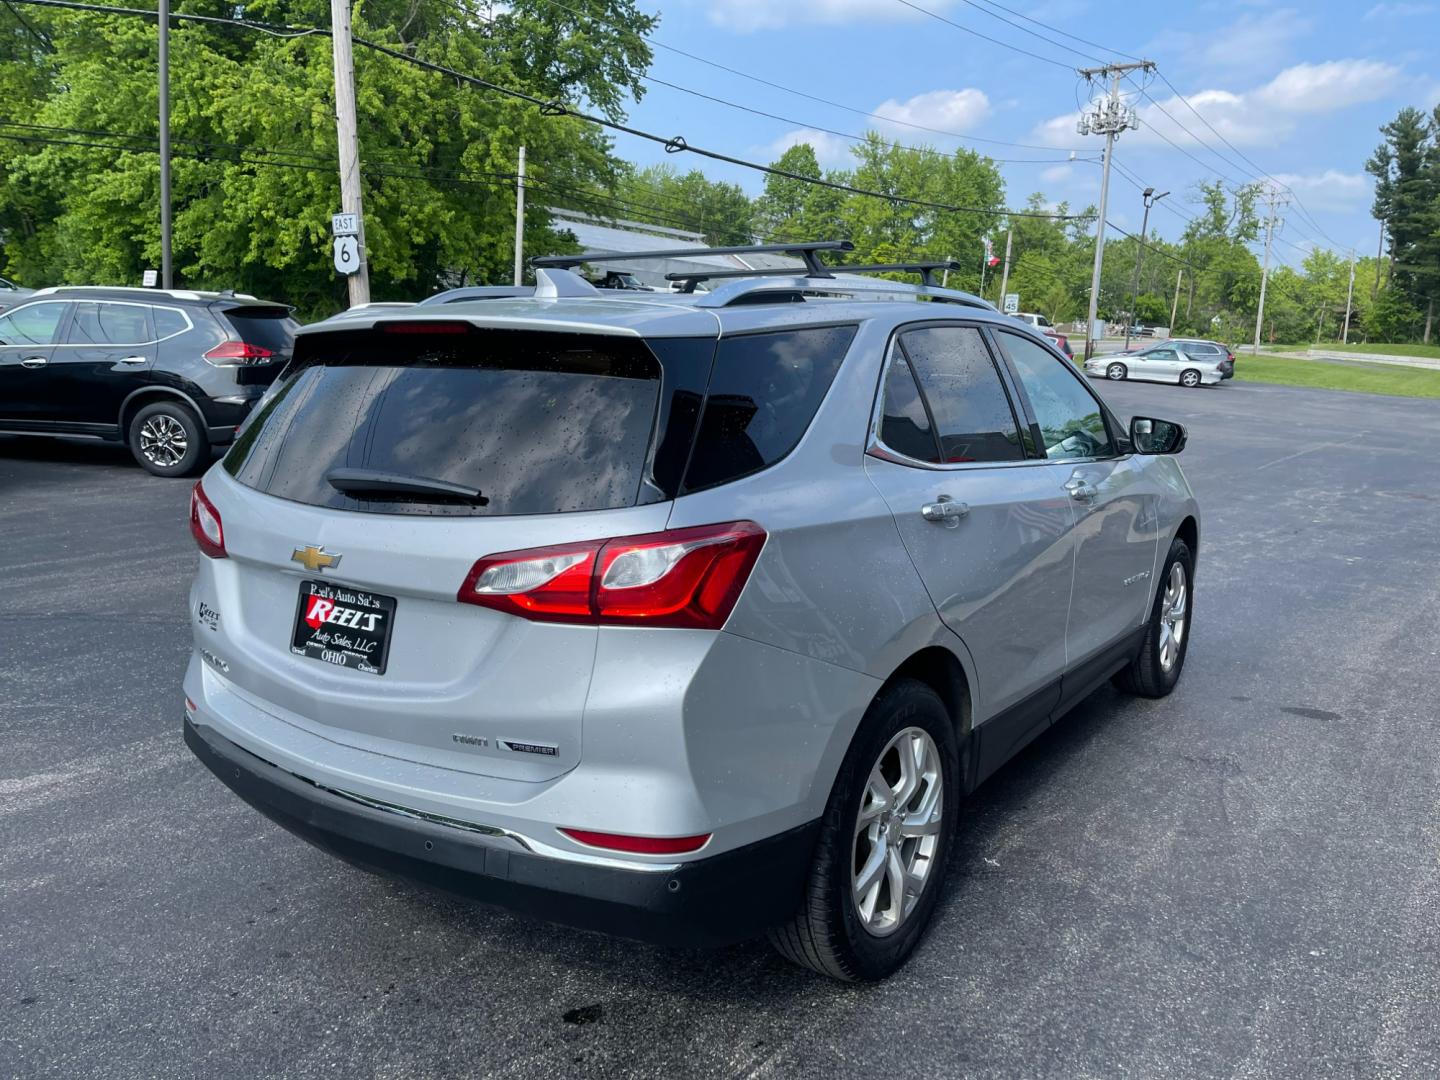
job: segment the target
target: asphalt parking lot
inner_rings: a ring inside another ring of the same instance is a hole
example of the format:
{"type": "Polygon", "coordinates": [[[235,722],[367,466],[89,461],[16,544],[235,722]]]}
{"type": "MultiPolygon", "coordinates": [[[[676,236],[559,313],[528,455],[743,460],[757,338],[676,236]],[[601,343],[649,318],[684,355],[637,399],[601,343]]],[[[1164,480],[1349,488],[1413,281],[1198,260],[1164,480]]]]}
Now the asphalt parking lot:
{"type": "Polygon", "coordinates": [[[1191,430],[1183,465],[1205,509],[1192,644],[1180,688],[1165,702],[1135,701],[1105,689],[1037,741],[969,800],[938,923],[907,969],[882,986],[844,988],[785,965],[761,943],[713,953],[671,952],[530,922],[352,870],[267,823],[216,782],[182,745],[180,680],[190,644],[185,598],[197,554],[184,523],[189,483],[148,477],[119,448],[0,439],[0,1076],[623,1076],[1432,1077],[1440,1073],[1440,634],[1440,412],[1432,402],[1244,384],[1190,391],[1152,384],[1102,385],[1117,411],[1181,419],[1191,430]]]}

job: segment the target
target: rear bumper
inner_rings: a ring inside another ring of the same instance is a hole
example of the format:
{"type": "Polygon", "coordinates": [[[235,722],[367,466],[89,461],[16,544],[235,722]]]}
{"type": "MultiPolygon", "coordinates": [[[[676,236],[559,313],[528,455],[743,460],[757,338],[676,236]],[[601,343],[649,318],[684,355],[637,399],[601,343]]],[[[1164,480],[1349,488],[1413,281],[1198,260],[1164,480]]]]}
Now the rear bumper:
{"type": "Polygon", "coordinates": [[[790,917],[798,906],[819,826],[818,821],[712,857],[649,870],[633,870],[537,855],[512,838],[491,836],[365,804],[312,783],[251,754],[209,728],[185,718],[184,739],[194,754],[228,787],[271,820],[323,850],[363,868],[416,881],[547,920],[665,945],[717,946],[750,938],[790,917]]]}

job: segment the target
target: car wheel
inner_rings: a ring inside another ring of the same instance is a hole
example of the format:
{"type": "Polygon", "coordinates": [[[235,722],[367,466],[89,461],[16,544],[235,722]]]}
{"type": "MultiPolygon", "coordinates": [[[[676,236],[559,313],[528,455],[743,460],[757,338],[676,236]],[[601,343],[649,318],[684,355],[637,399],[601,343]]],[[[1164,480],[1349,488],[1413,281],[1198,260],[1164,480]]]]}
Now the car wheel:
{"type": "Polygon", "coordinates": [[[1187,369],[1180,375],[1180,381],[1182,385],[1193,388],[1201,385],[1202,378],[1200,372],[1194,369],[1187,369]]]}
{"type": "Polygon", "coordinates": [[[829,799],[800,908],[790,922],[769,932],[772,944],[789,960],[842,981],[871,981],[885,978],[903,965],[923,935],[941,891],[960,795],[959,756],[954,722],[935,691],[919,681],[904,678],[885,688],[871,705],[849,749],[829,799]]]}
{"type": "Polygon", "coordinates": [[[1125,365],[1119,362],[1108,365],[1106,372],[1107,379],[1118,381],[1126,379],[1127,375],[1127,369],[1125,365]]]}
{"type": "Polygon", "coordinates": [[[1115,686],[1127,692],[1153,698],[1166,696],[1175,688],[1183,668],[1190,638],[1189,632],[1193,608],[1193,555],[1185,542],[1177,537],[1171,546],[1140,650],[1131,663],[1114,677],[1115,686]]]}
{"type": "Polygon", "coordinates": [[[198,418],[192,410],[183,403],[167,400],[148,405],[138,411],[130,423],[128,441],[132,453],[139,464],[154,475],[165,477],[193,476],[209,462],[210,444],[198,418]]]}

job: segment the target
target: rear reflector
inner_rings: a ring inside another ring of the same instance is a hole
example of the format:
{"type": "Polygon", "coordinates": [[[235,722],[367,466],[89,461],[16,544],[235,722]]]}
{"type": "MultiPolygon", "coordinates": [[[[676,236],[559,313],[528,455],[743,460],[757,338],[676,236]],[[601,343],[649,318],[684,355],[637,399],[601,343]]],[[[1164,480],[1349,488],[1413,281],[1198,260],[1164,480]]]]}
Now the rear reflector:
{"type": "Polygon", "coordinates": [[[225,341],[207,351],[203,356],[207,361],[221,366],[271,362],[275,355],[272,350],[262,346],[240,341],[225,341]]]}
{"type": "Polygon", "coordinates": [[[414,321],[412,322],[392,322],[379,324],[379,329],[386,333],[401,334],[463,335],[469,333],[470,327],[468,323],[448,321],[414,321]]]}
{"type": "Polygon", "coordinates": [[[457,600],[539,621],[720,630],[733,609],[764,544],[767,533],[754,522],[742,521],[625,537],[494,554],[476,561],[457,594],[457,600]]]}
{"type": "Polygon", "coordinates": [[[201,481],[197,481],[192,490],[190,513],[190,525],[191,531],[202,553],[212,558],[227,558],[224,540],[223,528],[219,514],[204,492],[201,481]]]}
{"type": "Polygon", "coordinates": [[[681,837],[647,837],[596,832],[561,827],[560,832],[574,840],[588,846],[629,853],[665,855],[689,853],[699,850],[709,841],[711,834],[681,837]]]}
{"type": "Polygon", "coordinates": [[[188,696],[184,698],[187,712],[192,713],[197,712],[197,706],[188,696]]]}

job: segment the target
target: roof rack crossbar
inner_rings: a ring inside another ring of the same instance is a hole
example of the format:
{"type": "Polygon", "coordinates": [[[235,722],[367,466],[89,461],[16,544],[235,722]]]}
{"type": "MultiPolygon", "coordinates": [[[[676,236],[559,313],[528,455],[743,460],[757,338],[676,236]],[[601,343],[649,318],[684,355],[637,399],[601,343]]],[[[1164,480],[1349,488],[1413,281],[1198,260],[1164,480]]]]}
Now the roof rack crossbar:
{"type": "Polygon", "coordinates": [[[696,307],[715,308],[726,307],[749,295],[770,291],[791,291],[819,295],[872,296],[876,299],[895,299],[901,295],[993,311],[994,305],[978,296],[961,291],[928,285],[858,277],[847,280],[817,280],[800,274],[796,267],[788,277],[777,277],[776,272],[736,274],[725,270],[726,276],[732,278],[695,300],[696,307]]]}
{"type": "Polygon", "coordinates": [[[958,271],[965,268],[957,260],[900,263],[853,265],[840,265],[829,268],[835,273],[867,274],[876,273],[919,273],[925,286],[935,286],[939,284],[934,277],[936,271],[958,271]]]}
{"type": "Polygon", "coordinates": [[[823,277],[831,276],[831,271],[820,262],[818,253],[824,251],[848,252],[854,249],[853,243],[845,240],[833,240],[786,244],[749,245],[644,251],[638,252],[594,252],[531,258],[530,265],[536,268],[571,269],[586,263],[644,260],[657,260],[706,256],[761,254],[784,254],[799,258],[804,262],[808,276],[823,277]]]}

